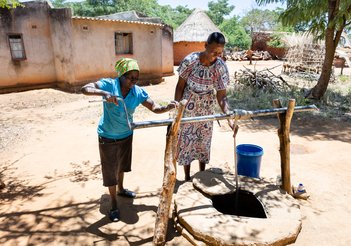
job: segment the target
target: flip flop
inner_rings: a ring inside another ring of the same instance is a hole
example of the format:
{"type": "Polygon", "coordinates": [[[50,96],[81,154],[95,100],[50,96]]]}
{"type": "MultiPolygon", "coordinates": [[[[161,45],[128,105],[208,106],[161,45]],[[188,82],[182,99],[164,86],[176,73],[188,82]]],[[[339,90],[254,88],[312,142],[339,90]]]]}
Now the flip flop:
{"type": "Polygon", "coordinates": [[[111,221],[112,222],[118,222],[120,218],[119,211],[120,210],[116,209],[114,210],[110,210],[108,214],[109,218],[111,221]]]}
{"type": "Polygon", "coordinates": [[[136,193],[127,189],[125,189],[121,191],[117,194],[120,196],[126,197],[129,198],[134,198],[136,197],[136,193]]]}

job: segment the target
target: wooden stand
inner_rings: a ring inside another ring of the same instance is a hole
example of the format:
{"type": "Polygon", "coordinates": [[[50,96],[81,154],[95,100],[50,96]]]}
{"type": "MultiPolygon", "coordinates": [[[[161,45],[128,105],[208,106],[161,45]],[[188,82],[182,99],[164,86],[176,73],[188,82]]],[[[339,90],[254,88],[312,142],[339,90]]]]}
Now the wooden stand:
{"type": "Polygon", "coordinates": [[[165,245],[168,224],[170,207],[172,202],[172,197],[176,180],[176,154],[178,142],[178,132],[180,124],[181,119],[186,105],[186,99],[180,102],[177,116],[172,125],[170,130],[167,134],[166,143],[165,155],[164,160],[164,175],[162,189],[160,196],[160,201],[157,213],[154,235],[153,241],[154,245],[165,245]]]}
{"type": "MultiPolygon", "coordinates": [[[[295,104],[295,100],[290,98],[288,105],[286,113],[278,113],[277,116],[279,120],[280,126],[278,130],[278,134],[280,142],[280,147],[281,167],[282,187],[288,194],[292,195],[293,193],[291,184],[290,173],[290,128],[291,120],[293,115],[295,104]]],[[[281,101],[276,98],[273,102],[273,106],[276,108],[282,108],[281,101]]]]}
{"type": "MultiPolygon", "coordinates": [[[[183,100],[180,105],[176,119],[173,122],[170,130],[167,135],[166,142],[166,146],[164,160],[164,175],[162,189],[160,196],[160,201],[157,213],[154,234],[153,241],[154,245],[165,245],[166,240],[167,230],[173,193],[176,180],[176,156],[178,141],[178,133],[182,117],[186,104],[186,100],[183,100]]],[[[290,127],[291,121],[295,107],[295,100],[290,98],[286,112],[281,113],[277,113],[280,125],[278,132],[280,143],[281,171],[282,183],[282,187],[287,193],[291,195],[293,194],[290,177],[290,127]]],[[[282,108],[281,101],[277,99],[272,101],[275,108],[282,108]]]]}

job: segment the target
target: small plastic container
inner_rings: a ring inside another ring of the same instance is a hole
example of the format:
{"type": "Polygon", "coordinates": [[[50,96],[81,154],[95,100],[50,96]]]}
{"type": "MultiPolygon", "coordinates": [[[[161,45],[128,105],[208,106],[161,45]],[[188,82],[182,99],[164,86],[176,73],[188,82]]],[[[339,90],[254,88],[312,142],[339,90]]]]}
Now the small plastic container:
{"type": "Polygon", "coordinates": [[[302,183],[299,183],[297,190],[299,192],[305,192],[305,189],[302,183]]]}

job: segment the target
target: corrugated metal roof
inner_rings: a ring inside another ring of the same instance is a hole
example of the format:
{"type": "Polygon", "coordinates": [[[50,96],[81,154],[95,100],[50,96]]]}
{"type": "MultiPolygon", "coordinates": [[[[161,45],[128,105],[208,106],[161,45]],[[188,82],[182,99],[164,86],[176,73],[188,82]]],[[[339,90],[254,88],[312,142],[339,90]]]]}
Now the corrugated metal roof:
{"type": "Polygon", "coordinates": [[[123,23],[138,24],[146,25],[159,26],[161,27],[164,26],[163,24],[147,22],[135,21],[121,20],[111,19],[107,19],[99,17],[90,17],[76,16],[72,16],[72,19],[83,20],[98,21],[115,22],[123,23]]]}
{"type": "Polygon", "coordinates": [[[139,21],[149,23],[163,24],[161,18],[157,17],[149,17],[139,12],[134,11],[136,10],[132,10],[130,11],[119,12],[117,13],[106,15],[96,16],[94,16],[98,18],[109,19],[121,20],[134,21],[139,21]]]}

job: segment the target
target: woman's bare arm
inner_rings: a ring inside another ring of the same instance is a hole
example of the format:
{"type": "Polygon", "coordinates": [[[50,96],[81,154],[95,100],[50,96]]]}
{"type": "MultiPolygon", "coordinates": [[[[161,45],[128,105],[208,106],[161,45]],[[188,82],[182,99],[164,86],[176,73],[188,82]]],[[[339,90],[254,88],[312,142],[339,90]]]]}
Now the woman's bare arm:
{"type": "Polygon", "coordinates": [[[141,104],[150,110],[151,111],[158,114],[162,113],[167,112],[172,109],[178,106],[178,102],[173,101],[166,106],[162,106],[156,103],[150,98],[148,98],[141,104]]]}
{"type": "Polygon", "coordinates": [[[95,81],[94,83],[89,83],[85,85],[81,88],[81,92],[85,95],[92,95],[99,96],[103,96],[105,97],[107,102],[114,103],[118,106],[118,102],[117,98],[108,92],[100,89],[95,81]]]}

